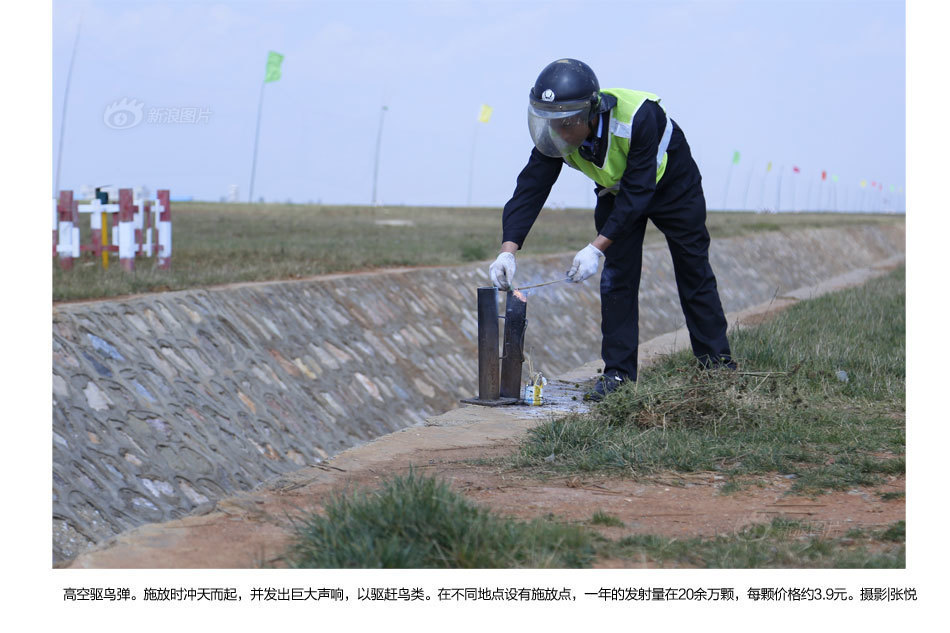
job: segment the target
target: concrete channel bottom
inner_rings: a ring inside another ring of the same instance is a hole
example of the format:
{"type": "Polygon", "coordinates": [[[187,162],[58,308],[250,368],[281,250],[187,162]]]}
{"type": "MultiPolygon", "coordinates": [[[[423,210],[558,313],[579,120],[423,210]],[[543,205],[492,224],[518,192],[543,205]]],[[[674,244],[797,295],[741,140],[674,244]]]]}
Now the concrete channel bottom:
{"type": "MultiPolygon", "coordinates": [[[[477,393],[475,289],[488,284],[486,265],[395,271],[167,293],[120,300],[54,306],[53,317],[53,560],[60,564],[137,526],[176,520],[220,506],[220,500],[301,469],[325,466],[333,455],[398,430],[421,425],[477,393]]],[[[795,290],[903,258],[904,226],[899,224],[767,233],[715,241],[710,255],[725,310],[736,314],[753,306],[780,301],[795,290]]],[[[599,296],[595,279],[582,284],[557,284],[528,295],[525,352],[533,368],[550,377],[566,374],[599,356],[599,296]]],[[[641,301],[641,339],[650,339],[683,325],[669,255],[664,246],[645,249],[641,301]]],[[[521,284],[543,281],[569,264],[571,255],[518,259],[521,284]]],[[[553,413],[548,407],[516,407],[531,417],[553,413]]],[[[673,337],[679,345],[689,340],[683,331],[673,337]]]]}

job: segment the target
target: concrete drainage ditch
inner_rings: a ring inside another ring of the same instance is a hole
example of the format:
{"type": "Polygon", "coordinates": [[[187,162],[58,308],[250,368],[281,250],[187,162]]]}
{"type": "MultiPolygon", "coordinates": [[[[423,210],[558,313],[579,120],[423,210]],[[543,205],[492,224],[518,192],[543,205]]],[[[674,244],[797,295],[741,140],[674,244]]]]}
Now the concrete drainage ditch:
{"type": "MultiPolygon", "coordinates": [[[[352,275],[166,293],[127,299],[56,305],[53,313],[53,560],[64,561],[130,527],[182,517],[236,491],[250,489],[271,477],[317,463],[349,447],[408,426],[455,407],[477,391],[475,288],[489,284],[485,264],[352,275]]],[[[711,256],[725,310],[732,313],[792,290],[904,253],[904,225],[896,224],[764,233],[714,241],[711,256]]],[[[597,358],[599,351],[599,286],[594,278],[581,285],[557,284],[530,292],[525,349],[535,367],[553,376],[597,358]]],[[[669,255],[663,245],[645,249],[641,290],[641,338],[648,339],[683,325],[669,255]]],[[[542,282],[569,265],[570,255],[519,258],[518,283],[542,282]]]]}

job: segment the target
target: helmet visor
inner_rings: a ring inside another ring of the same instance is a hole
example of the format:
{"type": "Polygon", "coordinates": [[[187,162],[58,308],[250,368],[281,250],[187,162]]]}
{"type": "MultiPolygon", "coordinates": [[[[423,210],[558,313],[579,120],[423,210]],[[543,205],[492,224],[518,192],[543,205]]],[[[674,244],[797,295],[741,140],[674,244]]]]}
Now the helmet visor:
{"type": "Polygon", "coordinates": [[[539,151],[546,156],[564,158],[577,150],[589,134],[588,118],[590,110],[590,103],[585,101],[573,109],[567,109],[546,107],[535,102],[530,103],[528,109],[528,126],[532,140],[539,151]]]}

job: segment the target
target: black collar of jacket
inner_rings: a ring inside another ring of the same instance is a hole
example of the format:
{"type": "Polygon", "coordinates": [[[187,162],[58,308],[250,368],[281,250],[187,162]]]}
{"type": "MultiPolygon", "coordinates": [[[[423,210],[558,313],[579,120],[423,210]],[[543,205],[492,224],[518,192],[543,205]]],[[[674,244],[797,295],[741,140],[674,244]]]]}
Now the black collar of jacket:
{"type": "Polygon", "coordinates": [[[606,140],[609,134],[609,124],[610,112],[617,104],[617,99],[612,95],[601,93],[601,98],[597,108],[597,112],[600,117],[600,135],[590,139],[592,143],[593,147],[589,148],[585,146],[579,147],[579,154],[581,158],[596,165],[600,168],[603,167],[608,144],[606,140]]]}

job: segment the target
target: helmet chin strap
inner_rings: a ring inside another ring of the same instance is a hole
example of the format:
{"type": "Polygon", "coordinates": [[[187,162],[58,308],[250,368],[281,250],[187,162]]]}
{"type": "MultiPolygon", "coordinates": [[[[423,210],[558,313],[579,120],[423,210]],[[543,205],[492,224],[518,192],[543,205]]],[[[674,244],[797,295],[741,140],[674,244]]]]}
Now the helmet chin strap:
{"type": "Polygon", "coordinates": [[[597,137],[598,127],[598,120],[601,115],[609,109],[606,102],[598,92],[596,102],[595,104],[592,97],[591,112],[588,121],[590,132],[586,140],[592,140],[597,137]]]}

